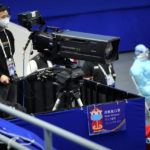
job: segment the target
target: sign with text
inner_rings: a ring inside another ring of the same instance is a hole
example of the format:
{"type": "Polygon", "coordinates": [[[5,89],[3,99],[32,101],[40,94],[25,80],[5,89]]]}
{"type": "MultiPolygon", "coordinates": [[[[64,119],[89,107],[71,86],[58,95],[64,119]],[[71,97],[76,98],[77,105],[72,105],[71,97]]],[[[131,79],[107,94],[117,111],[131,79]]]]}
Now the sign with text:
{"type": "Polygon", "coordinates": [[[125,102],[123,101],[120,102],[108,103],[96,105],[92,105],[87,107],[88,124],[89,128],[89,135],[96,135],[100,134],[109,133],[113,132],[126,130],[126,126],[125,109],[125,102]]]}

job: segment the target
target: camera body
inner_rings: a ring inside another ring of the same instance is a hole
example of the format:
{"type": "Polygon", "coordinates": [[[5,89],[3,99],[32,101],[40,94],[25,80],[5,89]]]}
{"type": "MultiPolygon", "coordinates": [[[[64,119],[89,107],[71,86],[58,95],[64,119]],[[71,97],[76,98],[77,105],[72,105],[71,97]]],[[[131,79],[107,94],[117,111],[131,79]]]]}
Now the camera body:
{"type": "Polygon", "coordinates": [[[39,30],[33,30],[30,36],[31,41],[32,39],[33,45],[33,49],[37,50],[39,52],[48,54],[51,60],[54,58],[70,58],[82,60],[93,61],[105,63],[110,63],[118,59],[118,48],[120,40],[120,38],[118,37],[107,36],[88,33],[72,31],[68,30],[61,31],[59,28],[55,27],[51,27],[47,26],[44,31],[43,28],[44,22],[38,11],[32,11],[34,12],[30,12],[22,13],[18,15],[18,19],[19,23],[30,30],[31,27],[35,25],[41,25],[39,30]],[[50,29],[53,31],[48,31],[50,29]]]}
{"type": "Polygon", "coordinates": [[[118,48],[118,44],[120,40],[120,38],[107,36],[93,34],[80,32],[73,31],[67,30],[63,30],[65,31],[55,32],[36,32],[32,38],[33,44],[33,48],[38,50],[40,52],[48,51],[51,55],[52,57],[55,55],[60,56],[64,58],[70,58],[82,60],[93,61],[101,62],[105,63],[109,63],[118,59],[118,51],[117,53],[118,48]],[[109,53],[108,55],[106,49],[108,46],[108,44],[111,44],[113,48],[109,53]]]}

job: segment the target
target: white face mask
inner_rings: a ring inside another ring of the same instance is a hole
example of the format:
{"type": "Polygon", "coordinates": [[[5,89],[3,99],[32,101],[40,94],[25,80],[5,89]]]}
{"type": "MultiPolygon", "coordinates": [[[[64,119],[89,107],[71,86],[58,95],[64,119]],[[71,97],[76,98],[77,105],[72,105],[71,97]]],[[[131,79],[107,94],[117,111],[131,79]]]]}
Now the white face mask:
{"type": "Polygon", "coordinates": [[[0,19],[0,27],[4,29],[7,28],[9,23],[10,19],[11,18],[7,17],[3,19],[0,19]]]}

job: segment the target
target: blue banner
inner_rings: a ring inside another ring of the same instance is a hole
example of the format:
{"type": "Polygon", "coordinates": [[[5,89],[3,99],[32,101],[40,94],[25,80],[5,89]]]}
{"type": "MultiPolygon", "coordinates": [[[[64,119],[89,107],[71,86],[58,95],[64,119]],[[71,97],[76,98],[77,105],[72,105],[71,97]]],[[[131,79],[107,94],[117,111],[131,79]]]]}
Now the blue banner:
{"type": "Polygon", "coordinates": [[[105,104],[93,105],[87,107],[88,124],[89,130],[89,135],[96,135],[101,134],[114,132],[118,131],[122,131],[126,130],[126,125],[125,108],[125,102],[123,101],[120,102],[110,103],[105,104]]]}

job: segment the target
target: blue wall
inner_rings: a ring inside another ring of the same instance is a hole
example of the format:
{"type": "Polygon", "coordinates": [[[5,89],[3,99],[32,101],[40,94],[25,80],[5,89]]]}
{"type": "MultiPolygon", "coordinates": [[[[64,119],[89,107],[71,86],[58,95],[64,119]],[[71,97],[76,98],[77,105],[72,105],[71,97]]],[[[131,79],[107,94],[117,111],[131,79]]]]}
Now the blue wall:
{"type": "Polygon", "coordinates": [[[150,14],[150,0],[126,0],[122,1],[118,0],[92,0],[94,1],[86,0],[77,0],[79,1],[71,0],[57,0],[53,1],[47,0],[42,1],[42,0],[7,0],[3,2],[3,4],[10,7],[10,12],[12,16],[11,20],[17,24],[17,14],[22,12],[29,11],[38,10],[49,26],[56,26],[62,29],[68,29],[77,31],[93,33],[106,35],[117,36],[121,38],[119,49],[120,52],[128,51],[133,50],[136,44],[141,43],[145,44],[146,46],[150,47],[150,41],[149,43],[150,36],[149,32],[150,22],[148,17],[150,14]]]}
{"type": "MultiPolygon", "coordinates": [[[[93,136],[89,136],[88,133],[87,109],[86,107],[74,109],[67,110],[63,111],[36,115],[38,118],[69,131],[85,138],[92,141],[107,147],[113,150],[145,150],[145,116],[145,100],[142,98],[129,99],[128,98],[125,108],[126,122],[126,126],[128,128],[124,131],[105,134],[93,136]]],[[[53,144],[56,149],[61,150],[88,150],[84,148],[73,143],[54,134],[53,135],[53,144]]],[[[41,138],[43,139],[43,130],[36,126],[21,120],[17,119],[16,120],[12,120],[11,122],[36,134],[41,138]]],[[[123,96],[123,94],[120,90],[120,94],[122,94],[123,96]]]]}

